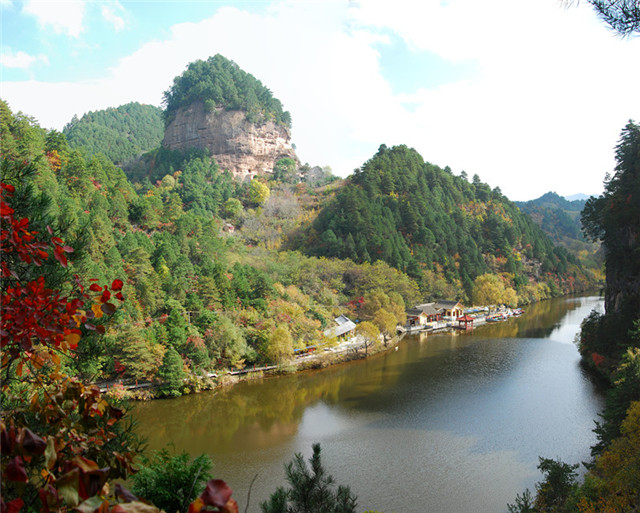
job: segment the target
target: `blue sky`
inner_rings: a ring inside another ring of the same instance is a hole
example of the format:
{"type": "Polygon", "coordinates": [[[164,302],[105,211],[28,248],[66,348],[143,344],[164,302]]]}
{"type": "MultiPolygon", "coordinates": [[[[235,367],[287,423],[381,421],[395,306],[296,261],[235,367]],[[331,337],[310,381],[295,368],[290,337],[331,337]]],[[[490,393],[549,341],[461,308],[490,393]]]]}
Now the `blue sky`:
{"type": "Polygon", "coordinates": [[[640,120],[640,38],[622,40],[606,28],[585,3],[565,9],[559,0],[393,0],[242,2],[206,1],[32,1],[0,0],[2,58],[0,96],[12,109],[33,116],[43,127],[61,129],[74,115],[134,101],[160,105],[162,94],[189,62],[221,53],[261,80],[293,115],[292,137],[302,162],[331,166],[335,173],[344,177],[371,157],[380,145],[406,144],[417,149],[428,162],[479,177],[515,200],[531,199],[551,190],[566,195],[578,192],[600,194],[604,174],[613,170],[613,148],[627,119],[640,120]]]}

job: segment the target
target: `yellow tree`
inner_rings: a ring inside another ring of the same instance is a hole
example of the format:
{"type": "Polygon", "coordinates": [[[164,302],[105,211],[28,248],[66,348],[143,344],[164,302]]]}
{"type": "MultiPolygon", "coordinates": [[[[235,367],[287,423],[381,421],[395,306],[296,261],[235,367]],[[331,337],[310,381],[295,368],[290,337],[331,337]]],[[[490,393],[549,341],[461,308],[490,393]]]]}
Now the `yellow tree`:
{"type": "Polygon", "coordinates": [[[397,324],[398,324],[396,316],[390,312],[384,309],[380,309],[374,314],[373,323],[380,331],[383,335],[386,346],[387,339],[392,337],[396,332],[397,324]]]}
{"type": "Polygon", "coordinates": [[[584,488],[587,492],[590,488],[597,492],[593,497],[583,497],[578,505],[580,511],[584,513],[603,511],[632,511],[639,504],[640,494],[638,483],[640,472],[640,402],[633,402],[628,410],[626,419],[622,422],[621,431],[621,436],[613,441],[610,446],[596,461],[595,467],[587,476],[584,488]]]}
{"type": "Polygon", "coordinates": [[[368,347],[374,347],[377,343],[379,339],[380,332],[377,326],[373,323],[369,321],[365,321],[358,324],[356,328],[356,334],[363,338],[365,347],[365,353],[368,354],[368,347]]]}
{"type": "Polygon", "coordinates": [[[500,303],[504,286],[496,275],[487,273],[479,276],[474,280],[473,295],[474,304],[481,305],[492,305],[500,303]]]}
{"type": "Polygon", "coordinates": [[[268,338],[264,352],[265,356],[271,361],[278,364],[283,362],[290,358],[293,354],[293,341],[290,332],[286,325],[279,325],[268,338]]]}
{"type": "Polygon", "coordinates": [[[476,305],[494,305],[503,303],[513,306],[517,306],[517,296],[515,290],[510,287],[506,287],[503,281],[495,274],[488,273],[479,276],[474,280],[473,295],[473,300],[476,305]]]}
{"type": "Polygon", "coordinates": [[[251,202],[259,206],[264,204],[270,196],[270,192],[269,187],[265,184],[257,180],[252,180],[250,184],[249,191],[249,197],[251,202]]]}

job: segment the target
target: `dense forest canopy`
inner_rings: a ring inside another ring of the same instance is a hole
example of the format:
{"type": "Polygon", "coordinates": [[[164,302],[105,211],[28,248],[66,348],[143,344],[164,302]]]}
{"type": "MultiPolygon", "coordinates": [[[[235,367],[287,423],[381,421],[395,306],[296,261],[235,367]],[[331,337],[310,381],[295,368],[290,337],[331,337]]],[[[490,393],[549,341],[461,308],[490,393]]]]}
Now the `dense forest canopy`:
{"type": "Polygon", "coordinates": [[[156,148],[127,169],[128,176],[101,153],[91,156],[83,149],[72,149],[63,133],[43,130],[33,120],[0,104],[1,151],[5,162],[31,162],[36,172],[15,186],[31,191],[21,213],[33,219],[47,218],[52,229],[61,231],[78,249],[68,260],[80,279],[123,280],[124,305],[115,316],[119,329],[108,332],[97,346],[80,344],[72,366],[77,374],[92,379],[120,376],[132,379],[161,379],[166,385],[159,393],[180,394],[185,370],[191,375],[231,366],[286,361],[296,348],[329,343],[322,334],[337,316],[345,313],[386,332],[391,322],[404,323],[405,309],[430,297],[515,303],[536,300],[576,289],[585,278],[569,253],[553,246],[540,230],[509,201],[475,177],[473,183],[427,163],[412,149],[384,147],[349,180],[316,187],[301,180],[286,158],[277,164],[281,172],[246,183],[236,181],[202,150],[182,152],[156,148]]]}
{"type": "Polygon", "coordinates": [[[161,143],[164,133],[164,127],[161,108],[133,102],[116,108],[109,108],[104,110],[88,112],[79,119],[75,116],[62,130],[72,148],[84,148],[90,156],[102,153],[116,164],[122,164],[150,150],[157,148],[161,143]]]}
{"type": "Polygon", "coordinates": [[[630,121],[623,131],[616,152],[617,165],[614,174],[605,184],[605,192],[601,197],[589,199],[582,213],[582,218],[585,234],[591,238],[602,242],[605,248],[605,258],[607,287],[605,296],[607,315],[618,316],[625,320],[625,328],[631,328],[629,321],[640,317],[640,126],[630,121]]]}
{"type": "Polygon", "coordinates": [[[200,60],[190,63],[183,74],[175,78],[172,86],[164,93],[165,119],[168,124],[176,110],[198,101],[203,102],[207,110],[212,111],[216,108],[223,108],[227,110],[243,110],[249,122],[262,123],[270,120],[288,127],[292,126],[289,111],[283,111],[281,102],[273,96],[272,92],[253,76],[239,68],[236,63],[218,54],[204,61],[200,60]]]}
{"type": "MultiPolygon", "coordinates": [[[[171,396],[203,384],[197,377],[206,371],[256,363],[278,363],[291,357],[295,348],[332,342],[321,335],[339,314],[350,313],[348,303],[355,298],[375,296],[371,304],[386,305],[402,321],[405,305],[419,299],[416,286],[406,275],[384,263],[358,265],[348,261],[312,258],[293,252],[276,252],[260,244],[245,245],[243,236],[231,236],[221,230],[224,224],[249,222],[264,213],[276,222],[291,222],[301,213],[297,206],[309,186],[259,182],[244,185],[222,172],[211,158],[201,152],[181,153],[158,149],[139,164],[152,166],[158,173],[133,185],[123,171],[101,154],[89,157],[84,151],[70,147],[63,133],[41,129],[33,120],[21,114],[14,115],[4,102],[0,103],[0,149],[4,163],[3,180],[10,180],[21,199],[18,213],[35,221],[42,233],[49,226],[77,249],[69,257],[69,266],[84,284],[95,278],[101,282],[123,281],[124,304],[114,317],[115,327],[95,344],[81,341],[73,359],[65,364],[75,374],[87,380],[121,377],[128,379],[158,379],[165,383],[158,393],[171,396]],[[25,160],[34,169],[29,175],[20,172],[25,160]]],[[[364,313],[365,318],[377,312],[364,313]]]]}
{"type": "Polygon", "coordinates": [[[570,201],[553,192],[549,192],[538,198],[525,202],[515,202],[522,212],[527,213],[551,239],[554,243],[567,249],[579,258],[582,264],[592,269],[601,269],[603,262],[603,251],[599,242],[594,242],[587,239],[583,235],[580,215],[586,205],[586,199],[579,199],[570,201]]]}
{"type": "Polygon", "coordinates": [[[450,171],[425,162],[416,151],[405,146],[386,147],[382,145],[375,156],[354,173],[350,180],[320,212],[302,246],[309,254],[351,259],[355,262],[371,262],[382,260],[403,271],[424,284],[423,290],[430,289],[425,277],[435,275],[457,286],[458,293],[471,299],[476,278],[486,273],[502,274],[523,298],[531,281],[546,281],[553,287],[565,288],[570,282],[585,281],[583,270],[575,257],[563,248],[556,247],[535,223],[502,194],[498,188],[492,189],[475,175],[471,184],[465,177],[456,177],[450,171]]]}
{"type": "Polygon", "coordinates": [[[585,201],[568,202],[554,193],[548,193],[538,199],[525,202],[515,202],[521,211],[528,214],[537,221],[539,225],[554,241],[559,242],[563,236],[580,240],[582,236],[581,226],[579,218],[579,214],[584,206],[585,201]],[[573,203],[578,203],[581,205],[573,205],[573,203]]]}

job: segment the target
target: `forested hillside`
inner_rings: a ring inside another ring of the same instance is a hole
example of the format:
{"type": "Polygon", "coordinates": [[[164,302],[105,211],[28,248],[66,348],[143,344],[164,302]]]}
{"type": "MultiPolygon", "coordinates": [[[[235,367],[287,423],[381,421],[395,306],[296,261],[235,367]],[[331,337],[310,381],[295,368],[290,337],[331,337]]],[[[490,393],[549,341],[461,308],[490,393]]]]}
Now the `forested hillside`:
{"type": "MultiPolygon", "coordinates": [[[[82,282],[123,280],[124,303],[99,345],[81,343],[71,366],[88,380],[121,376],[133,379],[160,379],[166,384],[160,393],[182,393],[182,378],[229,367],[284,362],[299,348],[332,343],[321,335],[338,315],[345,313],[361,321],[371,321],[380,332],[389,333],[405,319],[405,308],[430,298],[458,298],[470,303],[524,303],[579,289],[588,283],[578,263],[565,249],[555,247],[537,226],[498,191],[474,178],[473,183],[423,161],[416,152],[405,147],[381,148],[378,153],[347,181],[314,188],[303,179],[313,174],[309,165],[299,170],[292,159],[280,159],[272,175],[243,183],[233,179],[203,150],[180,152],[158,148],[146,154],[127,171],[132,180],[102,153],[91,156],[83,149],[72,149],[63,133],[43,130],[27,117],[13,114],[5,103],[0,104],[4,180],[10,181],[25,198],[19,214],[31,219],[39,219],[76,249],[68,256],[72,271],[82,282]]],[[[331,175],[320,170],[322,182],[331,181],[331,175]]]]}
{"type": "Polygon", "coordinates": [[[443,169],[425,162],[417,152],[404,146],[389,148],[382,145],[376,155],[355,172],[347,185],[338,192],[334,200],[323,207],[299,248],[313,255],[348,258],[356,262],[385,261],[416,279],[425,295],[445,295],[473,299],[478,277],[488,273],[500,276],[504,289],[513,289],[524,302],[586,286],[587,280],[578,260],[564,248],[555,246],[536,224],[496,189],[492,189],[475,175],[471,183],[464,177],[454,176],[448,168],[443,169]]]}
{"type": "Polygon", "coordinates": [[[86,113],[79,120],[76,116],[64,127],[63,132],[72,148],[84,148],[90,156],[102,153],[116,164],[122,164],[146,152],[159,146],[163,138],[164,128],[161,109],[154,106],[133,102],[119,107],[86,113]]]}
{"type": "MultiPolygon", "coordinates": [[[[391,323],[403,322],[405,305],[420,299],[416,285],[409,277],[382,262],[359,265],[346,261],[307,257],[295,252],[274,252],[263,243],[245,245],[242,238],[222,232],[223,217],[235,223],[261,219],[263,210],[279,223],[293,215],[298,196],[307,192],[306,186],[279,192],[256,180],[244,186],[222,173],[211,159],[200,154],[156,154],[155,167],[167,172],[158,181],[131,184],[122,170],[101,154],[90,156],[69,146],[63,133],[43,130],[28,117],[14,115],[5,103],[0,103],[0,147],[3,163],[3,180],[16,188],[16,197],[22,198],[16,215],[29,219],[45,234],[48,227],[76,250],[68,254],[69,270],[88,288],[94,279],[102,283],[123,280],[123,306],[115,313],[111,326],[98,343],[83,337],[73,359],[65,363],[71,371],[86,380],[120,377],[142,380],[161,379],[160,394],[175,395],[203,383],[194,377],[208,371],[236,366],[287,361],[296,348],[334,342],[322,337],[322,331],[331,325],[335,317],[344,313],[371,320],[379,310],[392,314],[391,323]],[[281,199],[268,204],[269,196],[281,199]],[[348,303],[362,297],[361,303],[348,303]]],[[[278,176],[287,177],[285,169],[278,176]]]]}
{"type": "Polygon", "coordinates": [[[593,269],[601,269],[603,261],[603,256],[600,250],[600,244],[589,241],[583,235],[580,215],[586,204],[586,200],[577,200],[569,201],[554,192],[549,192],[537,199],[525,202],[515,202],[522,212],[529,214],[532,218],[552,240],[556,244],[560,245],[577,255],[584,265],[593,269]]]}
{"type": "Polygon", "coordinates": [[[241,110],[245,112],[248,121],[255,123],[261,123],[267,120],[272,120],[290,128],[291,122],[289,111],[283,111],[281,102],[272,95],[271,91],[252,75],[240,69],[238,65],[218,54],[204,61],[200,60],[190,63],[184,73],[174,79],[173,85],[164,94],[164,101],[166,106],[165,119],[168,125],[176,110],[197,101],[203,102],[208,110],[212,111],[218,107],[228,110],[241,110]]]}
{"type": "Polygon", "coordinates": [[[583,208],[586,202],[585,200],[568,201],[554,192],[548,192],[539,198],[525,202],[515,202],[516,205],[524,212],[530,215],[553,240],[560,243],[564,237],[579,240],[583,240],[581,225],[579,215],[583,208]]]}

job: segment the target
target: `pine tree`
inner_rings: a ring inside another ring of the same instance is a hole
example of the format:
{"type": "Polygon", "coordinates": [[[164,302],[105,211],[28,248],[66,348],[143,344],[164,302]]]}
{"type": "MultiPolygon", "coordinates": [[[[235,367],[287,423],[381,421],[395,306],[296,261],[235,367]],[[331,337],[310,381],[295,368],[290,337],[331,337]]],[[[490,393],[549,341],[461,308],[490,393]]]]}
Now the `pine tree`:
{"type": "Polygon", "coordinates": [[[357,497],[352,494],[348,486],[339,486],[334,492],[335,483],[333,477],[327,473],[321,462],[321,451],[320,444],[313,444],[313,454],[309,461],[309,468],[300,453],[296,454],[293,461],[287,464],[285,468],[287,478],[290,488],[286,490],[280,486],[271,496],[270,500],[261,504],[262,513],[355,513],[357,504],[357,497]]]}
{"type": "Polygon", "coordinates": [[[183,362],[181,357],[173,347],[169,344],[164,356],[162,365],[158,371],[158,377],[163,381],[158,389],[161,395],[168,396],[180,396],[182,393],[183,383],[186,375],[183,369],[183,362]]]}

